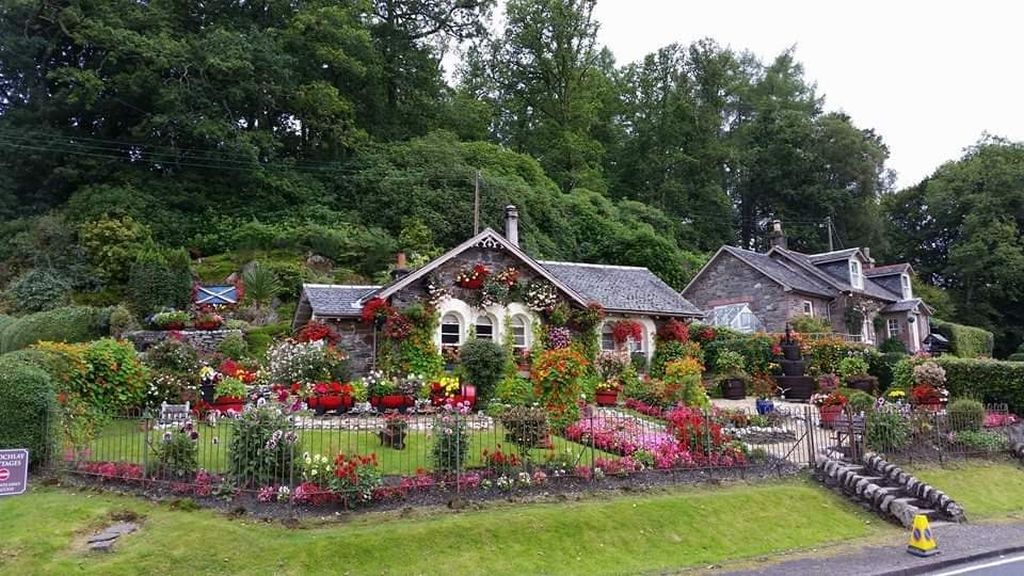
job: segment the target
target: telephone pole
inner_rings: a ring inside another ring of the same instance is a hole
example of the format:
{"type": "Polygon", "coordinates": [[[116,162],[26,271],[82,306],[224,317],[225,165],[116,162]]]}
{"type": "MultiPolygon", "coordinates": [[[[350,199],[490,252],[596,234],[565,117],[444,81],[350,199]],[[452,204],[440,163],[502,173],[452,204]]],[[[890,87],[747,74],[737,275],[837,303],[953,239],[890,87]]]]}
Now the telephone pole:
{"type": "Polygon", "coordinates": [[[829,252],[834,251],[833,236],[832,216],[827,216],[826,218],[827,232],[828,238],[829,252]]]}
{"type": "Polygon", "coordinates": [[[480,173],[478,169],[475,174],[474,187],[474,203],[473,226],[473,231],[474,235],[479,234],[479,221],[480,199],[480,173]]]}

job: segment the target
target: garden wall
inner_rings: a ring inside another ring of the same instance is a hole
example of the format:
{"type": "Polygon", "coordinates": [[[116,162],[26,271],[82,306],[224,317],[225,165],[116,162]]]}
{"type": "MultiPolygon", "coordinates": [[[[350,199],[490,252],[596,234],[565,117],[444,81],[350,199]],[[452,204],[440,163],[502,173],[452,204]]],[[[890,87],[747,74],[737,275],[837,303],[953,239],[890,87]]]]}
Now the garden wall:
{"type": "Polygon", "coordinates": [[[216,352],[221,342],[231,335],[236,333],[239,337],[243,337],[243,331],[235,329],[201,331],[197,330],[167,331],[155,331],[143,330],[126,333],[125,338],[132,342],[137,350],[144,351],[157,344],[171,337],[172,333],[178,339],[199,351],[206,353],[216,352]]]}

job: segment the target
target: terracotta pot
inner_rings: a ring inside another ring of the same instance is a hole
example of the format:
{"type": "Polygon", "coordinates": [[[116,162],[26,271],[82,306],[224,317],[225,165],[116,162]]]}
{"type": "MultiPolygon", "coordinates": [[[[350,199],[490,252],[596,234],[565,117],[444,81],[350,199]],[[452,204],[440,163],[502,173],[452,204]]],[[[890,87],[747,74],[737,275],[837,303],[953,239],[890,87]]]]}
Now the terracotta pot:
{"type": "Polygon", "coordinates": [[[745,384],[742,380],[734,379],[728,379],[722,381],[720,385],[721,387],[723,398],[733,400],[740,400],[746,397],[745,384]]]}
{"type": "Polygon", "coordinates": [[[820,406],[819,409],[821,427],[826,428],[833,428],[836,422],[843,415],[843,406],[835,405],[828,406],[820,406]]]}
{"type": "Polygon", "coordinates": [[[619,393],[617,390],[602,390],[596,392],[595,398],[598,406],[613,406],[617,405],[619,393]]]}
{"type": "Polygon", "coordinates": [[[395,395],[388,395],[371,397],[370,402],[372,406],[378,410],[396,409],[401,412],[406,410],[407,408],[415,405],[415,399],[409,396],[393,394],[395,395]]]}
{"type": "Polygon", "coordinates": [[[215,399],[211,407],[221,413],[230,411],[239,412],[243,411],[245,403],[245,397],[223,396],[215,399]]]}

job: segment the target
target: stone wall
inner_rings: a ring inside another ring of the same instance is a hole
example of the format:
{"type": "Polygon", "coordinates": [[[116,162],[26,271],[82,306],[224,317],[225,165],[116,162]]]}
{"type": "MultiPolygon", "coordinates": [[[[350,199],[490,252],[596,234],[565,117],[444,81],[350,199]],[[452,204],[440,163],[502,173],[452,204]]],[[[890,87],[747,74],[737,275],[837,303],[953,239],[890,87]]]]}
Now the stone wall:
{"type": "Polygon", "coordinates": [[[790,314],[790,306],[788,295],[782,287],[734,256],[723,251],[684,292],[684,296],[703,311],[708,311],[717,306],[741,302],[748,303],[751,310],[764,325],[767,331],[782,331],[790,314]]]}
{"type": "Polygon", "coordinates": [[[221,342],[231,334],[243,335],[243,331],[235,329],[231,330],[224,329],[207,331],[195,330],[169,331],[153,331],[147,330],[130,332],[125,334],[125,338],[132,342],[137,350],[143,351],[169,338],[173,335],[197,350],[207,353],[216,352],[221,342]]]}
{"type": "Polygon", "coordinates": [[[337,332],[339,336],[338,347],[347,353],[350,359],[351,373],[355,376],[363,376],[373,368],[374,336],[373,327],[362,323],[360,319],[355,319],[334,319],[326,320],[337,332]]]}

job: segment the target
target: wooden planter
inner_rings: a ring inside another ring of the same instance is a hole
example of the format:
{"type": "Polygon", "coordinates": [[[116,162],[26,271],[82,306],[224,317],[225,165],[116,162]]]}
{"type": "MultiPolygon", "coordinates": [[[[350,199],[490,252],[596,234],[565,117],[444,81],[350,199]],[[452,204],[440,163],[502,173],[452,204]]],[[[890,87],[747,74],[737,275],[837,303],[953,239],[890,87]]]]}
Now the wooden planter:
{"type": "Polygon", "coordinates": [[[869,394],[874,394],[877,387],[877,378],[868,376],[860,378],[851,378],[847,380],[847,386],[852,389],[859,390],[869,394]]]}
{"type": "Polygon", "coordinates": [[[618,390],[612,389],[614,390],[598,390],[595,395],[596,402],[598,406],[617,406],[619,394],[618,390]]]}
{"type": "Polygon", "coordinates": [[[346,412],[354,406],[354,398],[350,395],[323,395],[321,396],[313,396],[307,399],[307,403],[309,408],[315,411],[317,415],[322,415],[328,411],[335,411],[340,414],[346,412]]]}
{"type": "Polygon", "coordinates": [[[785,360],[795,361],[801,359],[801,354],[800,345],[795,343],[784,343],[780,346],[782,350],[785,360]]]}
{"type": "Polygon", "coordinates": [[[742,380],[736,379],[728,379],[722,381],[720,385],[723,397],[723,398],[733,400],[740,400],[746,397],[745,384],[742,380]]]}

